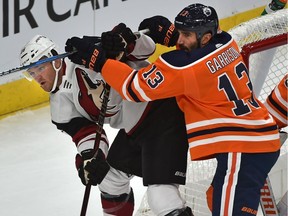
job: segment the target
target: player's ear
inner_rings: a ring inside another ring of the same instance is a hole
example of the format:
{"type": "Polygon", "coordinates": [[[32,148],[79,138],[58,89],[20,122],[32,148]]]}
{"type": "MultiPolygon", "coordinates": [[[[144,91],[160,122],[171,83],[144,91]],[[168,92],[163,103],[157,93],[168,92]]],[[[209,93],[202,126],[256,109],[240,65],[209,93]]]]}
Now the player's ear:
{"type": "Polygon", "coordinates": [[[210,33],[206,33],[206,35],[205,33],[201,39],[201,47],[205,46],[210,40],[212,38],[212,34],[210,33]]]}
{"type": "Polygon", "coordinates": [[[63,60],[59,59],[56,59],[55,62],[55,67],[57,68],[61,67],[61,61],[63,60]]]}

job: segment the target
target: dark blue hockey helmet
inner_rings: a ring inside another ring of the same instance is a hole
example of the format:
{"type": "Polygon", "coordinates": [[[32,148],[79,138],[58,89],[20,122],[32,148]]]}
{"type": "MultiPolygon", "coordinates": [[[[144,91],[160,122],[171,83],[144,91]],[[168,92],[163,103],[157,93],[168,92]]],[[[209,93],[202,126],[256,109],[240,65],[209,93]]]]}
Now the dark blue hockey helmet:
{"type": "Polygon", "coordinates": [[[177,29],[185,31],[191,31],[196,32],[198,40],[199,38],[200,40],[205,33],[210,33],[213,35],[212,36],[217,33],[218,27],[219,25],[218,16],[214,8],[210,6],[206,6],[202,4],[198,3],[194,4],[192,4],[186,7],[176,16],[174,24],[177,29]]]}

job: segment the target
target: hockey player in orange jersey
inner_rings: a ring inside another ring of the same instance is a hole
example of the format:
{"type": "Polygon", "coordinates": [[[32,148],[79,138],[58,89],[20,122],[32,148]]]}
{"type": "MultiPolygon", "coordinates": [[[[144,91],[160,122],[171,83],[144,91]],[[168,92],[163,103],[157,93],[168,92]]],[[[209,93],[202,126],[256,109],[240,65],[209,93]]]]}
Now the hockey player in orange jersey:
{"type": "Polygon", "coordinates": [[[73,61],[81,59],[85,62],[92,62],[92,69],[100,71],[107,82],[120,93],[123,98],[130,101],[148,101],[175,96],[180,109],[184,112],[191,160],[201,160],[215,157],[218,163],[212,184],[214,189],[212,198],[213,216],[256,215],[260,199],[260,191],[270,170],[278,159],[280,146],[279,135],[276,123],[263,104],[254,97],[253,91],[246,66],[243,61],[237,44],[229,34],[218,29],[218,17],[214,8],[200,4],[193,4],[184,8],[175,18],[175,27],[170,25],[169,31],[163,31],[168,28],[160,25],[165,17],[157,16],[146,19],[140,24],[140,29],[148,28],[152,39],[156,42],[171,46],[176,45],[179,49],[162,54],[154,63],[144,68],[136,70],[118,61],[102,58],[106,53],[101,47],[91,44],[96,54],[87,56],[86,41],[78,38],[67,39],[66,50],[75,48],[80,51],[69,57],[73,61]],[[169,42],[171,35],[179,34],[175,44],[169,42]]]}

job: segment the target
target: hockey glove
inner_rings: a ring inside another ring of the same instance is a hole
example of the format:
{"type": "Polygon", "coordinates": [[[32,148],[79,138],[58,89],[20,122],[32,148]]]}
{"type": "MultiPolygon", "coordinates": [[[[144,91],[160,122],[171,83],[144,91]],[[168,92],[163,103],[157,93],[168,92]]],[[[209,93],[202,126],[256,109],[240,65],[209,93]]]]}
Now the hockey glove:
{"type": "Polygon", "coordinates": [[[99,44],[95,44],[94,42],[91,42],[91,38],[83,37],[85,38],[72,37],[66,41],[65,51],[67,52],[71,52],[75,50],[77,50],[78,51],[73,54],[68,56],[68,57],[72,62],[76,64],[83,65],[87,68],[88,68],[97,72],[101,72],[101,70],[106,60],[105,56],[105,52],[99,44]]]}
{"type": "Polygon", "coordinates": [[[132,32],[130,28],[129,28],[123,23],[121,23],[119,24],[113,28],[112,32],[120,34],[124,40],[126,45],[125,48],[126,53],[129,54],[133,51],[134,47],[136,42],[135,42],[137,38],[133,32],[132,32]]]}
{"type": "Polygon", "coordinates": [[[81,157],[78,153],[76,156],[76,160],[75,160],[77,171],[78,169],[78,176],[80,177],[81,181],[84,185],[90,184],[95,186],[98,184],[100,184],[105,177],[108,172],[110,168],[110,167],[105,158],[105,156],[101,149],[98,150],[96,158],[92,158],[95,150],[89,149],[84,151],[80,154],[82,155],[81,157]]]}
{"type": "Polygon", "coordinates": [[[168,19],[162,16],[154,16],[143,20],[140,24],[138,28],[138,30],[149,29],[150,31],[149,35],[153,40],[156,44],[157,43],[170,47],[171,46],[175,46],[177,42],[179,35],[178,31],[175,28],[174,24],[169,21],[168,19]]]}
{"type": "Polygon", "coordinates": [[[104,32],[102,33],[101,37],[101,41],[103,49],[105,49],[107,58],[111,58],[115,59],[115,57],[119,55],[120,52],[125,51],[127,55],[128,54],[132,52],[134,48],[135,44],[135,42],[137,38],[131,30],[131,29],[127,27],[124,23],[120,23],[120,24],[114,27],[112,31],[104,32]]]}
{"type": "Polygon", "coordinates": [[[116,59],[120,54],[122,52],[124,52],[125,48],[125,42],[124,42],[122,37],[118,34],[112,33],[114,32],[108,31],[110,32],[103,32],[101,36],[101,43],[103,48],[106,52],[106,58],[112,59],[116,59]]]}

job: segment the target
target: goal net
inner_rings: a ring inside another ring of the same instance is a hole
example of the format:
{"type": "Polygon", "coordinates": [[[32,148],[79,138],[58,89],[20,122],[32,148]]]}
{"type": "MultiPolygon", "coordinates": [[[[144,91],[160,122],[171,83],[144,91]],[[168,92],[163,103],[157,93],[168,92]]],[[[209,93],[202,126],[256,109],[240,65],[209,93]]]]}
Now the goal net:
{"type": "MultiPolygon", "coordinates": [[[[245,62],[249,68],[249,73],[253,86],[256,95],[260,101],[264,102],[269,94],[285,75],[288,69],[287,52],[287,31],[288,27],[287,16],[288,12],[286,8],[273,13],[256,18],[241,24],[228,31],[235,39],[239,46],[245,62]]],[[[211,215],[206,202],[206,191],[210,185],[216,168],[216,159],[191,162],[188,155],[187,177],[185,185],[180,187],[181,196],[186,200],[186,204],[190,206],[195,216],[200,216],[211,215]]],[[[287,189],[287,139],[281,149],[281,155],[278,161],[284,158],[284,163],[286,167],[280,166],[279,171],[274,171],[273,175],[276,176],[276,180],[277,190],[272,189],[278,202],[287,189]]],[[[136,214],[138,216],[153,216],[148,204],[146,195],[145,193],[141,204],[136,214]]],[[[272,181],[272,187],[274,187],[272,181]]]]}

